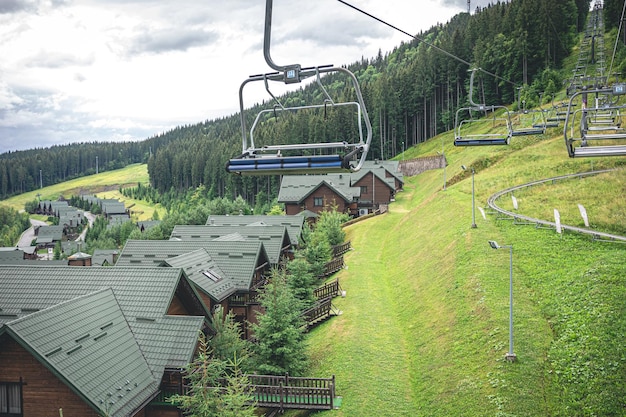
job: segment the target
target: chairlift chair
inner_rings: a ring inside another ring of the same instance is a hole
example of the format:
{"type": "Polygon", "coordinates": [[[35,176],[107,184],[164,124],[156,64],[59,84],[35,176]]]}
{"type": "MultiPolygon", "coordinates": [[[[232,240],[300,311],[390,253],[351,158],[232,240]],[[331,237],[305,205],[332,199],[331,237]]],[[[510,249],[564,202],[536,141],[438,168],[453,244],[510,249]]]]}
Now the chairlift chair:
{"type": "Polygon", "coordinates": [[[545,134],[547,126],[545,114],[541,109],[526,109],[525,102],[523,100],[523,106],[520,106],[521,97],[521,90],[518,99],[518,109],[513,120],[517,123],[512,123],[512,136],[520,136],[545,134]]]}
{"type": "Polygon", "coordinates": [[[303,68],[298,64],[283,66],[275,64],[270,55],[272,0],[266,0],[266,6],[264,40],[264,57],[269,66],[276,71],[251,76],[240,85],[239,94],[242,143],[242,154],[229,160],[226,168],[228,172],[244,175],[274,175],[349,172],[356,172],[361,168],[365,160],[371,142],[372,130],[360,88],[355,75],[346,68],[327,65],[303,68]],[[261,144],[255,143],[255,130],[268,115],[275,116],[286,113],[324,111],[341,108],[353,109],[358,129],[358,140],[312,143],[261,144]],[[323,94],[323,102],[298,106],[286,106],[270,91],[269,84],[275,82],[286,84],[298,84],[302,81],[315,76],[315,82],[323,94]],[[263,82],[274,104],[272,108],[261,110],[256,117],[248,133],[244,110],[243,90],[245,86],[253,82],[263,82]],[[352,83],[357,101],[345,102],[334,102],[321,81],[322,74],[341,73],[352,83]]]}
{"type": "Polygon", "coordinates": [[[459,108],[455,115],[455,133],[454,146],[461,146],[508,145],[513,132],[511,122],[509,110],[505,106],[478,104],[473,101],[473,90],[474,76],[476,69],[472,69],[470,78],[469,107],[459,108]],[[472,116],[474,112],[486,113],[488,111],[492,113],[494,117],[477,119],[472,116]],[[489,129],[489,132],[477,133],[468,133],[470,126],[480,126],[482,130],[489,129]],[[470,119],[462,119],[461,117],[464,112],[468,112],[470,119]],[[502,112],[502,117],[495,114],[500,111],[502,112]]]}
{"type": "Polygon", "coordinates": [[[626,109],[626,84],[615,84],[608,88],[589,89],[573,94],[570,100],[564,128],[564,139],[570,157],[626,156],[626,132],[623,113],[626,109]],[[582,94],[591,95],[595,98],[592,102],[592,106],[582,106],[574,111],[575,102],[579,100],[582,94]]]}

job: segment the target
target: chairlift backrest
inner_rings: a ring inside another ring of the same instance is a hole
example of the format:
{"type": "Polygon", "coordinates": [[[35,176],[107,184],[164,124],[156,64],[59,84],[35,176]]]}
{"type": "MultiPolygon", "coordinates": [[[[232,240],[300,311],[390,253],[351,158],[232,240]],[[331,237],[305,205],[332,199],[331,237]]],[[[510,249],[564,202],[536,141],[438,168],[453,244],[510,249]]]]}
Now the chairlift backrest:
{"type": "Polygon", "coordinates": [[[621,156],[626,156],[626,130],[624,114],[626,110],[626,84],[616,84],[610,87],[584,90],[573,94],[570,99],[564,129],[564,137],[569,157],[621,156]],[[582,94],[594,97],[594,100],[590,100],[587,104],[579,109],[574,110],[576,102],[581,99],[582,94]]]}
{"type": "Polygon", "coordinates": [[[267,63],[274,72],[251,76],[240,85],[239,96],[242,142],[242,154],[230,160],[226,168],[228,172],[252,175],[264,175],[304,173],[353,172],[358,171],[364,163],[371,141],[372,129],[357,78],[348,68],[326,65],[303,68],[300,64],[278,65],[273,60],[270,53],[273,0],[266,0],[264,39],[264,56],[267,63]],[[254,133],[263,115],[268,113],[293,112],[320,109],[325,110],[329,107],[353,107],[358,128],[358,141],[340,141],[316,143],[291,143],[266,145],[259,145],[254,142],[254,133]],[[322,103],[297,106],[284,106],[281,102],[270,90],[269,83],[274,82],[285,84],[296,84],[315,76],[315,81],[323,93],[324,98],[322,103]],[[248,133],[244,110],[243,90],[250,82],[263,82],[266,90],[272,98],[274,105],[272,109],[260,110],[248,133]],[[356,97],[356,101],[335,103],[321,81],[321,76],[332,73],[344,74],[352,84],[356,97]],[[321,153],[330,151],[331,155],[325,154],[311,155],[311,150],[317,150],[321,153]]]}
{"type": "Polygon", "coordinates": [[[477,69],[472,69],[470,77],[470,87],[468,99],[470,103],[470,107],[459,108],[455,115],[455,135],[454,146],[474,146],[497,145],[508,145],[513,132],[511,122],[509,109],[504,106],[492,105],[488,106],[474,102],[473,97],[474,76],[477,69]],[[467,127],[471,124],[484,123],[485,119],[477,120],[473,118],[472,112],[481,112],[486,113],[489,111],[493,113],[493,118],[487,121],[492,121],[492,127],[496,132],[484,133],[479,133],[467,134],[467,127]],[[463,120],[461,116],[466,110],[469,114],[469,120],[463,120]],[[502,116],[496,117],[496,111],[502,111],[502,116]]]}

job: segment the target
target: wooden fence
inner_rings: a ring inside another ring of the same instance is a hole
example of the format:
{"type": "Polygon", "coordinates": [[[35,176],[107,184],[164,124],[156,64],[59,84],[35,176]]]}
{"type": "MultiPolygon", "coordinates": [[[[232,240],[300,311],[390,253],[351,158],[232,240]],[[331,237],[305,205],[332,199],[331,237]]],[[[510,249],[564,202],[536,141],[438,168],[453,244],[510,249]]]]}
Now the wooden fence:
{"type": "Polygon", "coordinates": [[[301,315],[304,319],[307,329],[311,328],[320,322],[325,320],[331,317],[332,313],[332,297],[326,297],[326,298],[316,301],[315,304],[302,312],[301,315]]]}
{"type": "Polygon", "coordinates": [[[325,278],[342,269],[345,265],[344,261],[343,256],[341,256],[331,260],[331,261],[325,264],[324,272],[319,276],[317,277],[320,278],[325,278]]]}
{"type": "Polygon", "coordinates": [[[320,300],[329,297],[335,297],[339,295],[341,290],[337,278],[333,281],[329,282],[314,290],[314,295],[317,300],[320,300]]]}
{"type": "Polygon", "coordinates": [[[333,258],[336,258],[348,252],[351,248],[351,242],[349,241],[342,244],[333,246],[332,249],[332,254],[333,258]]]}
{"type": "Polygon", "coordinates": [[[251,391],[258,407],[279,408],[280,410],[289,409],[327,410],[335,408],[335,378],[334,374],[331,378],[320,378],[290,377],[288,374],[284,376],[266,375],[247,375],[251,391]]]}

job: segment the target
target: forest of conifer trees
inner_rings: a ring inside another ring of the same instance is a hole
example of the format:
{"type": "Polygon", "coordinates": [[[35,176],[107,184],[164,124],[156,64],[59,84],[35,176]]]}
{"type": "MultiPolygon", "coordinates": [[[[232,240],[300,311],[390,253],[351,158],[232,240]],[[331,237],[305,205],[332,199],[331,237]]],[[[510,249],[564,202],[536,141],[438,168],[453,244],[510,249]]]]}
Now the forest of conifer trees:
{"type": "MultiPolygon", "coordinates": [[[[453,128],[455,109],[468,105],[469,69],[482,68],[477,87],[482,102],[515,106],[520,93],[528,106],[538,105],[540,94],[545,102],[561,89],[569,74],[562,70],[564,61],[570,54],[584,26],[591,0],[514,0],[510,2],[498,2],[470,14],[460,13],[445,24],[439,24],[399,45],[392,51],[351,63],[346,66],[358,77],[374,134],[368,159],[388,159],[410,146],[453,128]]],[[[72,178],[140,162],[147,163],[151,185],[160,192],[183,192],[204,185],[209,196],[234,198],[240,195],[252,206],[258,194],[276,195],[279,185],[278,177],[241,177],[225,172],[226,161],[241,152],[241,127],[239,114],[178,128],[140,142],[118,143],[84,143],[0,154],[0,199],[72,178]]],[[[300,143],[324,141],[329,135],[351,135],[339,113],[315,117],[291,117],[280,125],[268,122],[258,127],[259,135],[293,138],[300,143]]],[[[339,101],[350,101],[355,93],[341,75],[325,76],[323,82],[330,94],[339,101]]],[[[606,28],[616,34],[623,0],[605,0],[604,7],[606,28]]],[[[313,84],[280,98],[285,103],[310,103],[319,95],[313,84]]],[[[626,68],[626,52],[622,41],[617,56],[616,70],[624,72],[626,68]]],[[[254,105],[246,110],[246,118],[250,120],[268,103],[254,105]]]]}

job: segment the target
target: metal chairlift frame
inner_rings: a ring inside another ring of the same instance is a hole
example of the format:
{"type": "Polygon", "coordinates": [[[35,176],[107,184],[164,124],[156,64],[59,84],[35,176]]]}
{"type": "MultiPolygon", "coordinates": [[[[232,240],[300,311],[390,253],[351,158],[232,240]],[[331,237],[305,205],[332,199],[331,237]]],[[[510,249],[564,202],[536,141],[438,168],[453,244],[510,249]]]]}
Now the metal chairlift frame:
{"type": "Polygon", "coordinates": [[[570,97],[564,128],[564,137],[569,157],[626,156],[626,128],[614,120],[626,109],[626,101],[619,105],[621,96],[626,96],[626,84],[615,84],[611,87],[592,89],[577,92],[570,97]],[[594,106],[572,110],[578,97],[585,94],[595,94],[594,106]],[[607,114],[611,114],[613,124],[609,124],[595,129],[590,129],[589,122],[594,123],[594,117],[607,114]],[[593,144],[605,140],[621,140],[624,142],[616,145],[593,144]],[[577,142],[581,145],[576,146],[577,142]],[[604,101],[600,100],[602,96],[604,101]]]}
{"type": "Polygon", "coordinates": [[[494,105],[488,106],[484,104],[478,104],[473,101],[473,94],[474,76],[477,69],[472,69],[470,77],[470,86],[469,97],[470,107],[459,108],[456,113],[455,118],[455,133],[454,146],[474,146],[497,145],[508,145],[513,133],[509,109],[504,106],[494,105]],[[494,115],[492,120],[502,122],[506,125],[506,133],[492,133],[472,134],[462,135],[462,126],[478,121],[473,119],[472,112],[486,112],[491,111],[494,115]],[[469,111],[470,119],[460,120],[461,112],[469,111]],[[504,117],[496,117],[495,112],[503,109],[504,117]]]}
{"type": "Polygon", "coordinates": [[[242,153],[237,157],[229,160],[226,168],[228,172],[244,175],[275,175],[343,172],[356,172],[361,168],[367,155],[372,136],[372,129],[358,81],[355,75],[346,68],[329,65],[303,68],[298,64],[282,66],[275,64],[270,55],[272,8],[272,0],[266,0],[266,7],[263,51],[266,62],[275,72],[251,76],[240,85],[239,94],[242,141],[242,153]],[[328,107],[352,106],[356,108],[359,136],[359,140],[352,143],[344,142],[329,142],[256,146],[254,142],[254,131],[263,115],[269,112],[296,111],[328,107]],[[295,84],[314,76],[317,84],[322,90],[325,97],[324,103],[292,107],[286,107],[270,92],[269,81],[287,84],[295,84]],[[276,104],[273,109],[266,109],[259,112],[248,133],[244,111],[243,89],[249,83],[263,81],[265,88],[276,104]],[[341,73],[346,75],[353,85],[357,101],[336,103],[331,98],[321,81],[321,74],[341,73]],[[283,155],[283,151],[290,153],[313,149],[342,149],[345,154],[319,155],[301,155],[297,156],[283,155]],[[363,125],[365,125],[366,135],[364,140],[363,125]]]}
{"type": "MultiPolygon", "coordinates": [[[[543,108],[542,105],[542,99],[543,93],[540,93],[540,102],[539,107],[543,114],[544,124],[545,122],[545,128],[557,128],[559,127],[559,123],[558,119],[555,118],[557,117],[551,118],[550,115],[551,111],[543,108]]],[[[556,109],[554,106],[554,96],[552,96],[552,108],[556,116],[556,109]]]]}
{"type": "Polygon", "coordinates": [[[518,109],[517,113],[520,126],[516,128],[514,124],[512,124],[512,136],[538,135],[545,134],[547,126],[545,115],[541,107],[539,110],[531,109],[529,110],[525,108],[525,101],[522,102],[524,106],[520,106],[521,98],[521,88],[518,97],[518,109]],[[530,123],[522,123],[522,119],[525,122],[528,118],[532,118],[530,123]]]}

